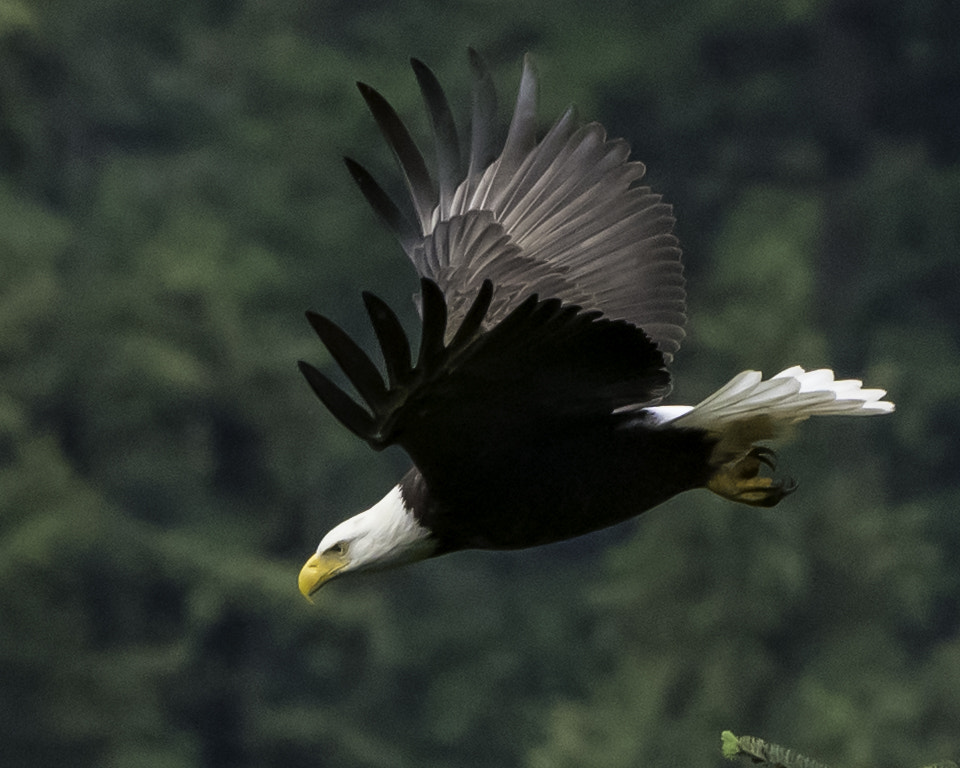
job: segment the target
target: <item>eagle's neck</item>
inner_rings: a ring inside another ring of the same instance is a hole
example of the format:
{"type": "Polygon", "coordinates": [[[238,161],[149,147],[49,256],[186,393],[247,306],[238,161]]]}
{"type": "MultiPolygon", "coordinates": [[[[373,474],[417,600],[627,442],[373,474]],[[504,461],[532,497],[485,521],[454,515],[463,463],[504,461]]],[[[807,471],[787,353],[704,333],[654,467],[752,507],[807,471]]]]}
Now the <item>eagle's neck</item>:
{"type": "Polygon", "coordinates": [[[415,508],[405,495],[403,483],[394,487],[374,506],[357,516],[360,528],[368,531],[366,552],[367,560],[360,568],[365,569],[379,569],[405,564],[430,557],[436,549],[436,544],[431,535],[431,531],[418,521],[415,508]]]}

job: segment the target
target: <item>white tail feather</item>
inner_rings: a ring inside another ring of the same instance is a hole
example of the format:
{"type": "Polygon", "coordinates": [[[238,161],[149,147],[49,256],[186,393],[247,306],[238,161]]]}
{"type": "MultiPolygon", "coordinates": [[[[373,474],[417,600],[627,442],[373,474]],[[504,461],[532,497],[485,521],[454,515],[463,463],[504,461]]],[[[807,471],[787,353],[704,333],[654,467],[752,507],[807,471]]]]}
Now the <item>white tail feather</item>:
{"type": "Polygon", "coordinates": [[[833,371],[826,369],[807,371],[797,365],[764,380],[758,371],[744,371],[694,407],[666,406],[646,410],[654,412],[660,424],[669,422],[672,426],[704,429],[713,432],[721,432],[732,424],[758,417],[765,417],[778,431],[814,415],[874,415],[893,412],[895,404],[882,399],[886,393],[883,389],[863,389],[860,380],[835,380],[833,371]]]}

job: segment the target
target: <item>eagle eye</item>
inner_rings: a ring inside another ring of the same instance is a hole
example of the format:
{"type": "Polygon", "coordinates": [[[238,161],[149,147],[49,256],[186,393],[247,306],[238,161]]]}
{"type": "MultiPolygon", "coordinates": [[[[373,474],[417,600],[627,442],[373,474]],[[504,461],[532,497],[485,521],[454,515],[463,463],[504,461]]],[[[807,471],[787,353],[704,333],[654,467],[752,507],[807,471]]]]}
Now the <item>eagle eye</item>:
{"type": "Polygon", "coordinates": [[[346,542],[340,541],[327,548],[324,552],[324,554],[331,554],[341,556],[345,554],[346,550],[346,542]]]}

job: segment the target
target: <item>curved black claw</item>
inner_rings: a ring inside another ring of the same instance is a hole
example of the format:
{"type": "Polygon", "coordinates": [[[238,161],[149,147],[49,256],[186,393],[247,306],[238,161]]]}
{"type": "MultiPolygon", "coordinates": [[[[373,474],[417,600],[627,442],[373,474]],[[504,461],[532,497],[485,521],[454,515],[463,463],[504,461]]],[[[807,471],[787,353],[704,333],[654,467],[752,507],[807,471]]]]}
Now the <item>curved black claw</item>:
{"type": "Polygon", "coordinates": [[[748,456],[755,459],[768,467],[775,472],[777,465],[777,454],[771,449],[764,446],[755,446],[748,454],[748,456]]]}

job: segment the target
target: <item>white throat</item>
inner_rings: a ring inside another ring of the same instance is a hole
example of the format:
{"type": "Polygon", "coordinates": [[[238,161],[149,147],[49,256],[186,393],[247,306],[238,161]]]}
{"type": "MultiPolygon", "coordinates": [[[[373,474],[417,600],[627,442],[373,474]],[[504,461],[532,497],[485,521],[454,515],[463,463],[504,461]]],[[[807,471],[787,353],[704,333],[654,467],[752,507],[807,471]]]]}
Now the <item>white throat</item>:
{"type": "Polygon", "coordinates": [[[431,536],[430,530],[419,524],[412,511],[406,507],[399,484],[393,488],[375,505],[336,526],[323,539],[318,548],[318,554],[340,543],[344,545],[347,563],[342,572],[381,569],[401,565],[429,557],[436,550],[436,542],[431,536]]]}

